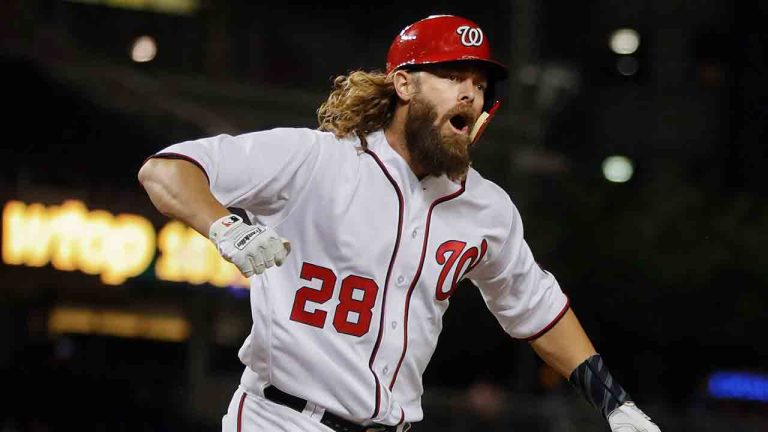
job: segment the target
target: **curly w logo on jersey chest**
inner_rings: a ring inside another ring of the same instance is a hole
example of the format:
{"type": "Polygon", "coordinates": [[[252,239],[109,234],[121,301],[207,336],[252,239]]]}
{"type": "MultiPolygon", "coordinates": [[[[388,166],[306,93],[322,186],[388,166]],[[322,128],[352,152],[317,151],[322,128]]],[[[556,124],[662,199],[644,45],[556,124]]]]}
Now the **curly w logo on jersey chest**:
{"type": "Polygon", "coordinates": [[[487,242],[484,238],[479,247],[475,246],[468,247],[466,242],[458,240],[449,240],[442,243],[437,249],[435,257],[437,263],[441,268],[436,287],[435,293],[437,300],[442,301],[447,300],[455,290],[458,282],[481,261],[487,251],[487,242]]]}

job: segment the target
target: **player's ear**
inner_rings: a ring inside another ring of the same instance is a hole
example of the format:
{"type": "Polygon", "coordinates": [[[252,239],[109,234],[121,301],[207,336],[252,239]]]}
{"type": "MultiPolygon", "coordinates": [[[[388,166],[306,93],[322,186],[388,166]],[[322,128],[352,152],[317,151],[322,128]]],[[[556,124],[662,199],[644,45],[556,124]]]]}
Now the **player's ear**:
{"type": "Polygon", "coordinates": [[[418,91],[418,72],[413,72],[402,70],[396,70],[393,75],[393,83],[395,91],[400,99],[405,102],[410,101],[415,93],[418,91]]]}

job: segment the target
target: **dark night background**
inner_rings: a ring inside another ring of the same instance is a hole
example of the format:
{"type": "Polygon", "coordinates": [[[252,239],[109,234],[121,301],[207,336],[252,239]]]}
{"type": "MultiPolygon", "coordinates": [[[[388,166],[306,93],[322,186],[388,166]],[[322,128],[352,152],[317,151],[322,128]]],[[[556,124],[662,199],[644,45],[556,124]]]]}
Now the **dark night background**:
{"type": "MultiPolygon", "coordinates": [[[[510,79],[499,88],[504,104],[476,152],[473,166],[508,191],[523,215],[527,239],[541,265],[557,276],[589,335],[625,388],[668,430],[745,430],[767,430],[766,402],[723,402],[706,396],[706,377],[718,370],[768,373],[767,302],[768,260],[764,251],[768,233],[768,153],[765,142],[768,129],[768,3],[756,1],[679,0],[558,2],[554,1],[456,2],[325,3],[321,5],[204,0],[193,15],[176,15],[54,0],[9,0],[0,5],[0,84],[4,105],[4,137],[0,152],[0,198],[55,205],[69,198],[82,199],[90,208],[144,215],[158,227],[167,221],[152,208],[135,177],[144,158],[171,143],[221,133],[237,133],[280,126],[316,127],[315,110],[327,95],[333,76],[355,69],[381,69],[390,40],[407,24],[434,13],[455,13],[481,24],[498,57],[510,67],[510,79]],[[607,43],[612,30],[631,27],[641,35],[636,74],[623,76],[607,43]],[[635,175],[626,183],[608,183],[599,169],[604,157],[621,153],[634,161],[635,175]],[[133,39],[147,33],[158,41],[158,56],[150,63],[132,63],[128,54],[133,39]]],[[[248,297],[211,286],[164,282],[142,275],[118,287],[102,286],[94,276],[3,264],[0,268],[0,430],[116,429],[121,430],[216,430],[241,369],[235,353],[249,326],[248,297]],[[192,324],[192,335],[186,343],[166,343],[88,335],[48,335],[44,326],[48,309],[59,304],[119,307],[140,304],[178,306],[192,324]],[[243,325],[223,344],[211,336],[221,316],[240,316],[243,325]]],[[[540,410],[547,395],[561,395],[570,404],[574,394],[564,382],[548,384],[545,371],[526,344],[506,337],[472,285],[464,284],[452,298],[440,343],[425,376],[426,417],[441,418],[447,406],[470,412],[472,390],[486,384],[509,401],[521,397],[540,410]]],[[[475,413],[487,430],[598,430],[507,420],[517,428],[492,429],[490,417],[475,413]]],[[[576,403],[576,417],[597,425],[590,409],[576,403]]],[[[468,430],[455,425],[434,430],[468,430]]]]}

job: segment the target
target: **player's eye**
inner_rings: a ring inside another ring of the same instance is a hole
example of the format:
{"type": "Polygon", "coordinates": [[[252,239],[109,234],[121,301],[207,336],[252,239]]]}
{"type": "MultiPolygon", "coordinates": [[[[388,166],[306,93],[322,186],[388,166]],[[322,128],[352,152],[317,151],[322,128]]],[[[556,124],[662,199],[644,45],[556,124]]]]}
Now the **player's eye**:
{"type": "Polygon", "coordinates": [[[487,85],[485,84],[477,84],[476,86],[480,91],[485,92],[487,89],[487,85]]]}

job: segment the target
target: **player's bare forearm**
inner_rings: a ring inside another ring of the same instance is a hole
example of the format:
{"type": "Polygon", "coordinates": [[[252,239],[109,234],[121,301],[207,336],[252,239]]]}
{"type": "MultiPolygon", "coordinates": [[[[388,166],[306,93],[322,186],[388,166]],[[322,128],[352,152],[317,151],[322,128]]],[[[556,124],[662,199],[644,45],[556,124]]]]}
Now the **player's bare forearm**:
{"type": "Polygon", "coordinates": [[[575,369],[588,358],[596,353],[595,349],[572,310],[569,309],[560,321],[552,328],[544,334],[530,343],[533,348],[542,359],[564,377],[568,378],[575,369]]]}
{"type": "Polygon", "coordinates": [[[208,237],[210,225],[218,219],[229,214],[228,210],[217,201],[210,191],[208,181],[204,173],[193,164],[185,160],[154,158],[147,161],[140,170],[138,176],[139,180],[147,192],[151,201],[158,210],[165,215],[182,221],[206,237],[208,237]]]}

